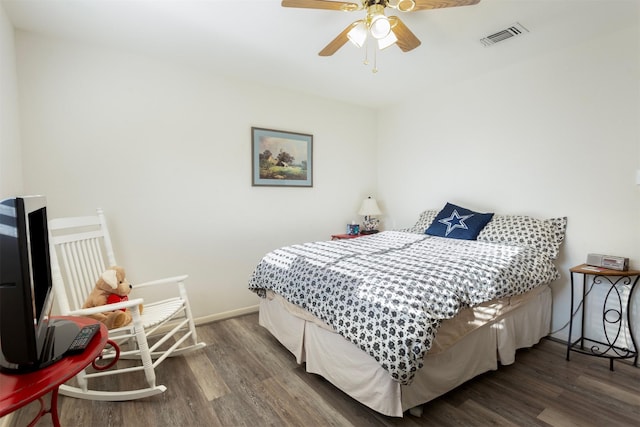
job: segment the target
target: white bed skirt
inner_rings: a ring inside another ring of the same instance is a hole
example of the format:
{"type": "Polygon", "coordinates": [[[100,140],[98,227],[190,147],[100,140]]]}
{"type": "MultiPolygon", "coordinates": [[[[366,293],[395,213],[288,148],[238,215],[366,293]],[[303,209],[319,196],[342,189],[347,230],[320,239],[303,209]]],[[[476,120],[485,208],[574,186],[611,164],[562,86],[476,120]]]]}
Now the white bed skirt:
{"type": "Polygon", "coordinates": [[[468,380],[484,372],[497,369],[499,360],[502,364],[514,364],[516,349],[532,346],[549,333],[552,309],[552,297],[550,288],[546,285],[532,291],[527,295],[494,301],[462,312],[455,318],[444,322],[439,330],[431,350],[424,358],[424,367],[418,372],[410,385],[402,385],[394,380],[373,358],[335,332],[327,325],[303,310],[288,303],[278,296],[262,299],[260,303],[259,323],[273,334],[295,357],[298,363],[306,363],[307,372],[319,374],[351,397],[380,413],[390,416],[402,417],[405,411],[440,396],[468,380]]]}

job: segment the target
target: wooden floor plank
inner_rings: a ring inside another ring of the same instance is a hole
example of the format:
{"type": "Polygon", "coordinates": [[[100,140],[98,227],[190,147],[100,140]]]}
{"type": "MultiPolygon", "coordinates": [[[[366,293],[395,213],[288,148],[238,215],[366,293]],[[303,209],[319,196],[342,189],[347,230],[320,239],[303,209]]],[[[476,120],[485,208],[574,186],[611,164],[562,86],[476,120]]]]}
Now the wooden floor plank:
{"type": "Polygon", "coordinates": [[[204,351],[198,351],[185,355],[185,360],[189,367],[193,376],[196,380],[205,398],[210,401],[226,394],[230,392],[224,381],[204,351]]]}
{"type": "Polygon", "coordinates": [[[612,385],[603,381],[587,375],[581,375],[576,380],[576,385],[584,389],[589,389],[600,393],[601,395],[610,397],[624,403],[640,408],[640,394],[634,391],[628,390],[622,387],[612,385]]]}
{"type": "Polygon", "coordinates": [[[459,409],[464,410],[468,413],[472,414],[477,424],[482,425],[492,425],[510,427],[516,427],[520,425],[511,421],[499,414],[472,400],[467,400],[464,404],[459,407],[459,409]]]}
{"type": "MultiPolygon", "coordinates": [[[[425,405],[421,418],[406,414],[404,418],[386,417],[353,400],[320,376],[309,374],[282,345],[258,324],[256,313],[200,326],[197,332],[208,347],[198,352],[164,361],[157,370],[158,383],[168,387],[164,394],[133,402],[101,402],[59,397],[59,408],[62,426],[120,427],[175,426],[316,426],[470,426],[616,426],[635,425],[640,417],[640,370],[626,362],[616,362],[614,373],[606,360],[575,353],[567,362],[565,344],[545,339],[532,348],[518,351],[515,363],[483,374],[425,405]]],[[[9,426],[24,427],[39,410],[35,402],[16,412],[9,426]]],[[[136,375],[99,380],[104,388],[135,386],[142,380],[136,375]]],[[[53,425],[48,416],[36,425],[46,427],[53,425]]]]}
{"type": "Polygon", "coordinates": [[[538,417],[538,419],[553,427],[585,427],[596,426],[585,419],[580,420],[571,414],[565,413],[562,409],[554,408],[545,408],[538,417]]]}

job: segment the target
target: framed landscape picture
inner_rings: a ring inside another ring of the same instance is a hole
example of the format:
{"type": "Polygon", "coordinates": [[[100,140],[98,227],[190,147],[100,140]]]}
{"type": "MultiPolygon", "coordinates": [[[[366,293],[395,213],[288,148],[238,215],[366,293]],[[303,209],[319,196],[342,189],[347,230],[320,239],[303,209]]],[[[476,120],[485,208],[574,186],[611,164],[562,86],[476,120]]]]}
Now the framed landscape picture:
{"type": "Polygon", "coordinates": [[[313,135],[252,127],[252,186],[278,186],[301,187],[312,187],[313,166],[312,157],[313,135]]]}

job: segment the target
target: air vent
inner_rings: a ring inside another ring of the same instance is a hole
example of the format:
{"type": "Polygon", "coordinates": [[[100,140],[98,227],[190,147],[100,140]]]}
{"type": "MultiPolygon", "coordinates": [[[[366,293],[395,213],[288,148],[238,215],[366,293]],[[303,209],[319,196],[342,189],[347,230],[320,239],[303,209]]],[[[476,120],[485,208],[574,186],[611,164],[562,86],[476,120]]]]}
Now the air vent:
{"type": "Polygon", "coordinates": [[[491,46],[497,43],[517,36],[521,36],[529,32],[526,28],[519,23],[515,23],[515,24],[506,29],[493,34],[481,39],[481,43],[486,47],[491,46]]]}

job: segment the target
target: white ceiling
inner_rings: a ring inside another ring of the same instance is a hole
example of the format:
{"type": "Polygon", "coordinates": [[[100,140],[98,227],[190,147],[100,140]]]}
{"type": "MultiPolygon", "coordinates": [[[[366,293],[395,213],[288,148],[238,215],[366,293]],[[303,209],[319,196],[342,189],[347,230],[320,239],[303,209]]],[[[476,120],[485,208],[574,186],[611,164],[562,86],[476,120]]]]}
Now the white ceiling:
{"type": "Polygon", "coordinates": [[[378,73],[372,73],[371,66],[363,65],[364,51],[348,43],[331,57],[321,57],[316,54],[351,22],[364,16],[364,11],[349,12],[286,8],[281,7],[280,0],[1,0],[11,22],[16,28],[52,36],[75,39],[210,67],[216,73],[374,107],[382,107],[418,90],[429,88],[508,66],[513,63],[594,38],[630,25],[639,26],[640,0],[482,0],[478,5],[403,13],[387,9],[387,15],[398,15],[423,43],[417,49],[404,54],[396,45],[377,54],[378,73]],[[479,39],[511,26],[517,21],[529,30],[527,35],[484,48],[479,39]]]}

